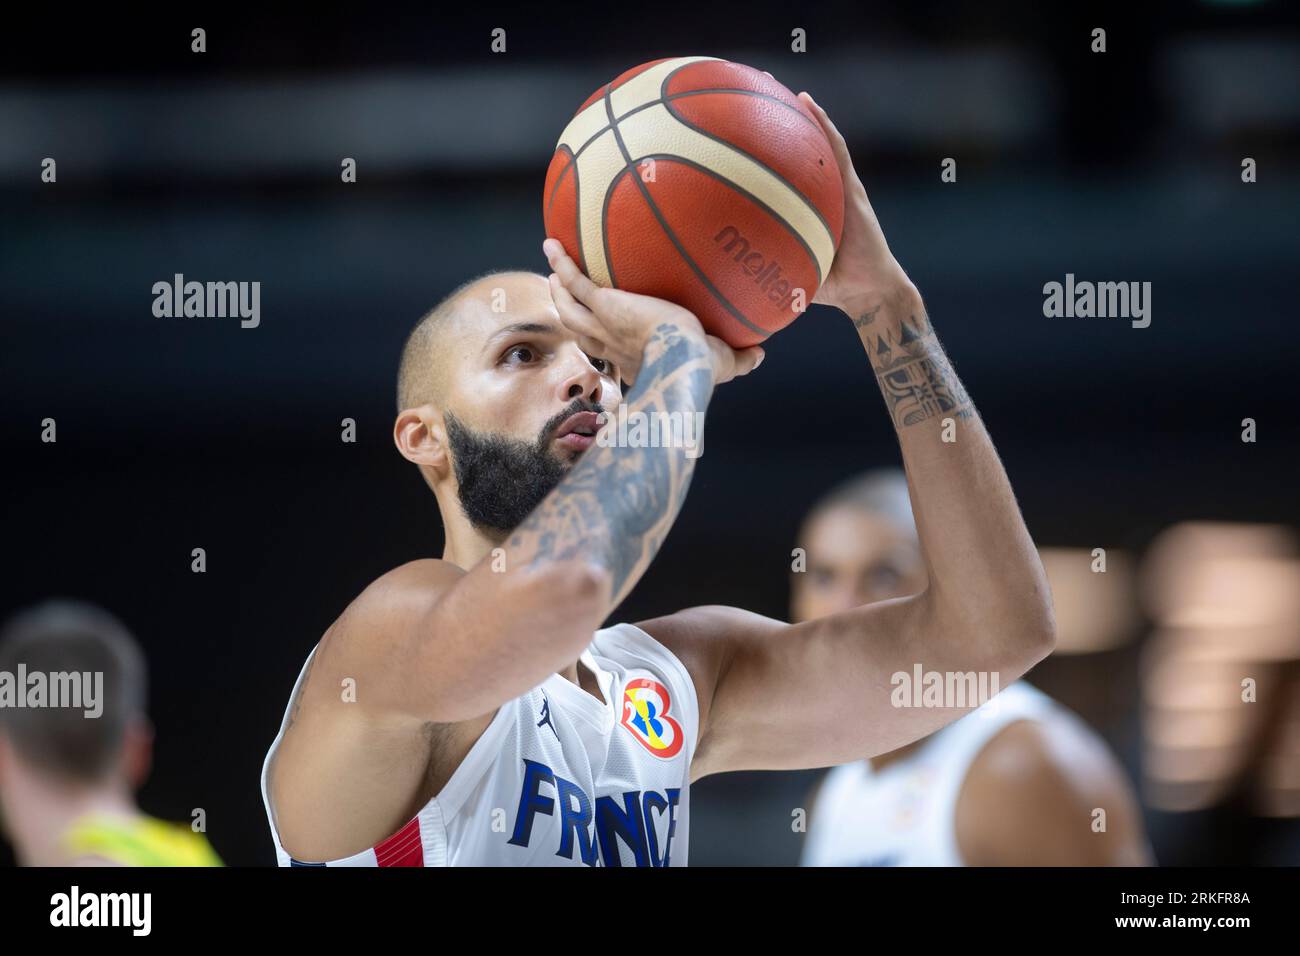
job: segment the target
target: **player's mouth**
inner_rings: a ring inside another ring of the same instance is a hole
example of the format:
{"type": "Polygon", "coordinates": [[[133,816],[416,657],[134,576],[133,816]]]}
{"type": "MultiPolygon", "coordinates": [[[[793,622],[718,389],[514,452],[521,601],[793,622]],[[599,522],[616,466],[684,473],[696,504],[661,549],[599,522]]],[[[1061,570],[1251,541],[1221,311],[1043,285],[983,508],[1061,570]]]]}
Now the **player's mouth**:
{"type": "Polygon", "coordinates": [[[582,451],[593,445],[601,425],[600,415],[592,412],[577,412],[562,423],[556,434],[556,443],[569,450],[582,451]]]}

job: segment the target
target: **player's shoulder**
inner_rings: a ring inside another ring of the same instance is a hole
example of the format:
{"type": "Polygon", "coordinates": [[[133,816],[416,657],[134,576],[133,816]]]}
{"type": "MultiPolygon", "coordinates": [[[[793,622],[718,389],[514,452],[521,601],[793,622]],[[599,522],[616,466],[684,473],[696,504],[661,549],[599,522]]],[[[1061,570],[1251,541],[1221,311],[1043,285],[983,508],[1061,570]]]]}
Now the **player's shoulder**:
{"type": "Polygon", "coordinates": [[[381,575],[364,588],[331,625],[322,639],[322,645],[328,643],[335,647],[372,647],[376,643],[406,632],[409,623],[428,611],[465,573],[463,569],[446,561],[435,559],[419,559],[400,565],[381,575]]]}
{"type": "Polygon", "coordinates": [[[1127,776],[1103,739],[1070,712],[1056,707],[1033,719],[1016,720],[999,730],[978,753],[963,782],[956,813],[956,823],[963,854],[968,860],[1025,865],[1107,865],[1120,860],[1141,861],[1142,853],[1131,848],[1140,844],[1140,818],[1127,776]],[[1100,839],[1093,826],[1098,809],[1106,811],[1108,839],[1100,839]]]}
{"type": "Polygon", "coordinates": [[[428,558],[415,560],[402,564],[379,576],[360,593],[340,618],[340,622],[348,617],[400,614],[411,610],[425,608],[466,574],[462,568],[444,560],[428,558]]]}
{"type": "Polygon", "coordinates": [[[1012,721],[992,735],[973,760],[967,776],[969,783],[1026,789],[1043,794],[1053,793],[1058,796],[1090,790],[1099,779],[1104,779],[1118,767],[1116,761],[1099,735],[1067,710],[1054,705],[1012,721]]]}
{"type": "Polygon", "coordinates": [[[967,776],[967,783],[973,785],[1023,786],[1033,784],[1044,784],[1059,780],[1066,769],[1062,763],[1054,737],[1058,731],[1038,716],[1014,719],[999,729],[985,742],[971,763],[967,776]]]}
{"type": "Polygon", "coordinates": [[[750,633],[782,628],[786,626],[783,622],[744,609],[721,605],[703,605],[683,609],[668,615],[641,622],[636,625],[663,643],[691,644],[696,643],[713,646],[730,637],[750,633]]]}
{"type": "Polygon", "coordinates": [[[786,626],[781,622],[741,608],[719,605],[704,605],[687,608],[661,617],[639,622],[636,626],[673,652],[683,663],[699,683],[715,675],[724,662],[735,641],[749,635],[786,626]]]}
{"type": "Polygon", "coordinates": [[[1059,828],[1064,820],[1087,820],[1088,811],[1123,795],[1126,786],[1120,767],[1101,737],[1065,711],[1054,708],[1029,718],[1013,720],[994,734],[973,759],[963,781],[957,808],[959,830],[964,819],[987,834],[1004,832],[1007,842],[1038,831],[1050,832],[1059,828]]]}
{"type": "Polygon", "coordinates": [[[390,596],[395,592],[399,592],[414,587],[424,589],[433,586],[445,586],[455,582],[466,573],[462,568],[445,560],[430,558],[423,558],[410,561],[397,566],[377,578],[362,592],[362,596],[375,594],[390,596]]]}

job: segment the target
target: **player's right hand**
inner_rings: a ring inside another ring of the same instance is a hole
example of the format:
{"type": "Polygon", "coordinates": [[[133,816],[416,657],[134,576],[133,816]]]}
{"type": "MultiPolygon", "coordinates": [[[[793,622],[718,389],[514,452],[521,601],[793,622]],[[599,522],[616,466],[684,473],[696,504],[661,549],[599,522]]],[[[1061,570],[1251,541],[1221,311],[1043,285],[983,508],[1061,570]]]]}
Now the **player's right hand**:
{"type": "Polygon", "coordinates": [[[596,285],[582,272],[557,240],[548,238],[542,247],[554,272],[549,278],[551,294],[562,324],[577,336],[579,346],[588,354],[614,362],[627,383],[634,383],[644,360],[646,347],[654,333],[664,324],[670,324],[681,334],[707,346],[712,363],[714,385],[721,384],[751,371],[763,360],[764,352],[759,345],[736,351],[719,338],[707,334],[696,316],[688,310],[664,299],[596,285]]]}

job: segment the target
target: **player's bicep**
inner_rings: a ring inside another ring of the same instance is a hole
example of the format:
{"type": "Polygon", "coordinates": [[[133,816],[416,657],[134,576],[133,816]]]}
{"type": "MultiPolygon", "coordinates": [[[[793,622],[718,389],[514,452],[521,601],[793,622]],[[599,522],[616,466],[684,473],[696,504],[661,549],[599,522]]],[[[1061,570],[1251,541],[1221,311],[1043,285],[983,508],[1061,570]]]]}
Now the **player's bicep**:
{"type": "MultiPolygon", "coordinates": [[[[877,679],[862,659],[846,651],[829,627],[793,625],[734,607],[696,607],[640,625],[679,657],[692,675],[700,704],[700,730],[692,767],[692,778],[741,769],[798,769],[828,765],[861,756],[852,727],[858,717],[841,709],[853,702],[862,686],[877,679]],[[843,760],[828,759],[838,753],[846,754],[843,760]]],[[[882,608],[869,617],[873,627],[902,629],[906,610],[882,608]]]]}
{"type": "Polygon", "coordinates": [[[406,565],[378,580],[343,614],[335,629],[343,635],[338,656],[322,664],[338,675],[353,676],[370,709],[436,723],[452,723],[475,719],[523,693],[574,660],[591,639],[592,627],[583,619],[595,600],[599,583],[563,562],[496,573],[485,561],[468,572],[441,561],[419,561],[406,565]]]}
{"type": "Polygon", "coordinates": [[[851,624],[831,618],[792,625],[740,611],[732,620],[733,628],[727,639],[728,652],[719,674],[706,741],[700,748],[707,773],[746,769],[803,769],[835,765],[884,751],[872,748],[873,734],[899,717],[890,704],[890,675],[898,669],[897,653],[890,646],[912,630],[913,607],[905,601],[893,601],[857,610],[851,624]]]}
{"type": "Polygon", "coordinates": [[[834,616],[792,625],[734,608],[698,608],[672,617],[690,617],[693,626],[679,631],[686,654],[702,644],[710,648],[703,656],[711,668],[699,689],[709,706],[696,755],[697,775],[744,769],[801,769],[830,766],[885,753],[939,729],[982,703],[978,688],[993,692],[1020,677],[1024,670],[1024,658],[976,623],[939,618],[924,594],[866,605],[834,616]],[[943,693],[934,701],[930,684],[936,674],[943,693]],[[960,683],[962,695],[946,693],[960,683]]]}

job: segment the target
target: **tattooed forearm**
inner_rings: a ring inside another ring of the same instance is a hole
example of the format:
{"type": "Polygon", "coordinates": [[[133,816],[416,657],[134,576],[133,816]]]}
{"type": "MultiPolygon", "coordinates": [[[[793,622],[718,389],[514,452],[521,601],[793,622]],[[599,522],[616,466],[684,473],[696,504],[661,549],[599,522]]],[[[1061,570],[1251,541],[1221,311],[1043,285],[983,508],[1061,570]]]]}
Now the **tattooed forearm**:
{"type": "Polygon", "coordinates": [[[861,314],[853,319],[855,327],[860,330],[873,323],[881,307],[877,307],[861,314]]]}
{"type": "MultiPolygon", "coordinates": [[[[668,532],[684,500],[695,460],[681,447],[619,447],[598,444],[587,451],[575,467],[511,537],[509,545],[529,562],[582,556],[598,562],[608,570],[612,579],[611,608],[628,592],[648,566],[668,532]]],[[[682,334],[674,325],[664,324],[654,331],[635,385],[625,397],[628,413],[642,412],[648,415],[675,413],[685,417],[705,410],[712,390],[711,358],[705,343],[682,334]]]]}
{"type": "Polygon", "coordinates": [[[875,323],[879,307],[854,320],[877,377],[879,385],[896,428],[904,428],[937,416],[968,417],[974,413],[970,400],[942,349],[923,308],[909,312],[895,320],[875,323]]]}

